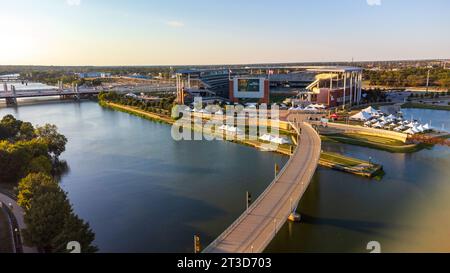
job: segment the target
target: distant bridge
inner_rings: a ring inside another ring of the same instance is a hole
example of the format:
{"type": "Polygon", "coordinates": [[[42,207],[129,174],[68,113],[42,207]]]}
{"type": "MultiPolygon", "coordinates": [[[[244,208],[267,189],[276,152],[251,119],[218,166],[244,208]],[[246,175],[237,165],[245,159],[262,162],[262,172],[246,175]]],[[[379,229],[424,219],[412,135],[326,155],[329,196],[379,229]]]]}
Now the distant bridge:
{"type": "Polygon", "coordinates": [[[56,88],[41,89],[31,90],[10,90],[6,92],[0,92],[0,99],[5,99],[8,105],[13,105],[17,104],[17,99],[29,98],[48,97],[53,97],[58,96],[62,98],[74,98],[78,99],[88,97],[97,96],[100,92],[105,91],[114,91],[119,93],[140,92],[172,92],[176,90],[176,87],[172,86],[151,86],[141,85],[143,86],[118,87],[114,87],[110,89],[90,88],[81,88],[65,89],[61,90],[56,88]]]}
{"type": "Polygon", "coordinates": [[[306,115],[294,114],[289,116],[289,120],[291,124],[300,136],[300,142],[294,154],[284,168],[261,196],[224,232],[204,250],[204,253],[260,253],[264,251],[282,227],[289,217],[295,210],[308,187],[317,167],[321,151],[321,140],[319,134],[314,130],[312,126],[304,121],[310,119],[306,115]]]}

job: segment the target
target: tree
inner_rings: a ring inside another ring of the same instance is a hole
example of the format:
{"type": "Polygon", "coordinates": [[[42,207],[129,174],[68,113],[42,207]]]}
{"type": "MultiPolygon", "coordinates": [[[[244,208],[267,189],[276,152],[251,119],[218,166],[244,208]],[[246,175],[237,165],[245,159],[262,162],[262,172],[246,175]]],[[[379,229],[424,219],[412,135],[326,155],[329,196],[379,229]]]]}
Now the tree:
{"type": "Polygon", "coordinates": [[[37,128],[36,131],[36,135],[37,135],[39,139],[43,139],[46,143],[48,146],[49,152],[54,155],[53,156],[57,158],[65,151],[65,147],[67,143],[67,138],[63,135],[58,133],[57,127],[54,125],[47,124],[45,125],[37,128]]]}
{"type": "Polygon", "coordinates": [[[69,251],[66,249],[68,242],[75,241],[81,244],[81,253],[94,253],[98,251],[97,247],[93,245],[95,238],[95,234],[90,228],[89,224],[85,222],[76,215],[72,213],[67,216],[62,230],[52,241],[52,251],[56,253],[63,253],[69,251]]]}
{"type": "Polygon", "coordinates": [[[47,252],[52,252],[52,240],[62,232],[66,218],[72,211],[65,193],[60,189],[42,193],[38,196],[34,196],[30,204],[30,208],[25,214],[24,219],[27,227],[23,232],[24,238],[26,243],[37,247],[47,252]]]}
{"type": "Polygon", "coordinates": [[[74,214],[66,193],[61,189],[56,181],[48,175],[42,174],[30,174],[19,183],[18,204],[25,209],[26,213],[24,218],[27,228],[23,233],[26,242],[39,248],[47,252],[65,252],[67,243],[75,240],[81,244],[83,252],[87,253],[96,252],[97,248],[91,244],[95,239],[95,235],[88,224],[74,214]]]}
{"type": "Polygon", "coordinates": [[[0,140],[10,139],[14,139],[16,137],[19,132],[22,125],[22,121],[16,119],[11,115],[7,115],[1,120],[0,125],[0,140]]]}
{"type": "Polygon", "coordinates": [[[19,139],[28,141],[33,139],[36,137],[35,130],[32,124],[28,122],[23,122],[20,128],[19,133],[19,139]]]}
{"type": "Polygon", "coordinates": [[[35,196],[38,196],[50,192],[55,192],[59,191],[59,186],[56,181],[49,176],[45,174],[39,173],[33,173],[24,178],[19,182],[18,189],[18,201],[19,206],[20,206],[26,210],[30,210],[32,202],[35,196]]]}
{"type": "Polygon", "coordinates": [[[43,156],[43,155],[32,159],[29,164],[27,170],[26,168],[26,173],[31,173],[29,174],[36,173],[51,174],[53,169],[52,162],[49,158],[48,156],[43,156]]]}
{"type": "MultiPolygon", "coordinates": [[[[48,148],[46,144],[39,140],[34,139],[30,141],[20,141],[16,143],[11,143],[7,141],[0,141],[0,182],[4,182],[17,183],[19,180],[27,175],[29,170],[32,170],[36,168],[42,170],[48,170],[48,164],[37,168],[38,161],[35,161],[31,167],[30,164],[33,159],[43,156],[49,159],[48,148]]],[[[44,162],[43,157],[38,162],[43,163],[44,162]]]]}

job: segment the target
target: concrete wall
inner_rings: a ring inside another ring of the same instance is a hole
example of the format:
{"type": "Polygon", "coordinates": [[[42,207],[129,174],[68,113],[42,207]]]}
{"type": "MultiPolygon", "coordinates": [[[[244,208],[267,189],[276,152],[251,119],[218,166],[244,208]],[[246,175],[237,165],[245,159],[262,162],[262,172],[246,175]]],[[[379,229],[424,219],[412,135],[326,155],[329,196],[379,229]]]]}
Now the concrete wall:
{"type": "Polygon", "coordinates": [[[403,133],[401,133],[385,130],[370,128],[368,128],[360,126],[356,126],[334,123],[329,123],[328,126],[330,128],[341,130],[347,133],[353,133],[364,134],[368,135],[384,137],[393,139],[401,141],[404,143],[408,142],[407,141],[408,135],[403,133]]]}

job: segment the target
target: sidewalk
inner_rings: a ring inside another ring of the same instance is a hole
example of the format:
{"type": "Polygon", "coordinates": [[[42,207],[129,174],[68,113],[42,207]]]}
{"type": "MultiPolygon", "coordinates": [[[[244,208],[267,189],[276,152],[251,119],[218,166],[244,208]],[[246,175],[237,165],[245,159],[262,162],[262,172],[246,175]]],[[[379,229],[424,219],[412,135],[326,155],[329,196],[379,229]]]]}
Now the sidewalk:
{"type": "MultiPolygon", "coordinates": [[[[22,230],[26,228],[26,226],[24,222],[24,212],[22,208],[16,203],[16,201],[5,195],[1,193],[0,194],[0,202],[1,202],[11,210],[14,216],[15,217],[20,230],[22,230]]],[[[38,251],[36,248],[23,245],[23,252],[26,253],[38,253],[38,251]]],[[[23,239],[21,234],[20,233],[21,239],[23,243],[23,239]]]]}

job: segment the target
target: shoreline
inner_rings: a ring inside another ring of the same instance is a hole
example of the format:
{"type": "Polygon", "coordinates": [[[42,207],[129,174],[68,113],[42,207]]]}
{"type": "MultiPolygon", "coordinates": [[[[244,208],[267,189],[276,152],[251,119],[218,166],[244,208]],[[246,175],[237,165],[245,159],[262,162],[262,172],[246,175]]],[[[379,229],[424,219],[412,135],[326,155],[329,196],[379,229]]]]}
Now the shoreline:
{"type": "Polygon", "coordinates": [[[439,105],[425,104],[419,103],[409,102],[404,104],[400,107],[403,109],[423,109],[427,110],[446,111],[450,111],[450,105],[447,106],[443,105],[439,105]]]}
{"type": "MultiPolygon", "coordinates": [[[[344,164],[341,162],[328,159],[327,161],[322,158],[330,153],[322,153],[321,158],[319,162],[319,166],[336,170],[364,177],[373,178],[382,168],[382,166],[371,166],[375,170],[369,172],[344,164]]],[[[100,106],[111,108],[126,113],[147,119],[151,121],[161,122],[165,124],[171,125],[175,123],[175,121],[166,117],[151,113],[129,106],[125,106],[114,103],[104,102],[99,102],[100,106]]],[[[257,149],[260,151],[264,151],[262,145],[268,143],[252,140],[227,140],[225,135],[216,133],[210,133],[214,136],[221,136],[224,141],[257,149]]],[[[281,146],[283,145],[278,145],[277,149],[268,151],[266,152],[271,152],[290,157],[297,146],[294,142],[294,145],[290,145],[290,148],[281,146]]],[[[340,158],[349,161],[359,162],[362,165],[370,165],[369,163],[356,158],[352,158],[344,155],[339,155],[340,158]]],[[[192,131],[199,131],[201,130],[194,127],[193,126],[192,131]]],[[[294,136],[291,140],[295,140],[294,136]]]]}

